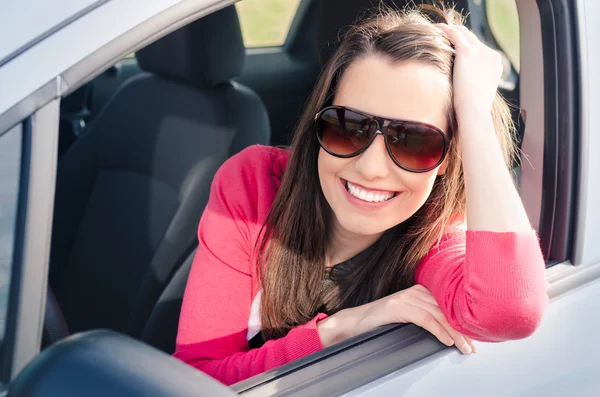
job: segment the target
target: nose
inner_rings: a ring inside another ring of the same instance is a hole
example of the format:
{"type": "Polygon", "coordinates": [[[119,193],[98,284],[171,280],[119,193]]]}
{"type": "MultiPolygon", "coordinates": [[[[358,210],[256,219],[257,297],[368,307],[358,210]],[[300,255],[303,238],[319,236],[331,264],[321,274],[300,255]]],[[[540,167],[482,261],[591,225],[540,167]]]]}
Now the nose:
{"type": "Polygon", "coordinates": [[[390,172],[390,164],[391,160],[387,152],[384,138],[382,134],[378,134],[368,148],[356,159],[355,164],[356,169],[364,179],[369,180],[386,177],[390,172]]]}

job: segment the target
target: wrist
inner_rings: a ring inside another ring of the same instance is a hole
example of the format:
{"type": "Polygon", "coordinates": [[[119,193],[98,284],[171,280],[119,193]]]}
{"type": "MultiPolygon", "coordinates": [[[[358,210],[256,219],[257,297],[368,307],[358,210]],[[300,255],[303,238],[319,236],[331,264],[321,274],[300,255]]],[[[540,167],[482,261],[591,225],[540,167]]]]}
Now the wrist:
{"type": "Polygon", "coordinates": [[[497,138],[491,113],[487,114],[481,111],[474,111],[470,114],[465,114],[461,116],[457,115],[458,130],[461,137],[461,146],[463,150],[470,146],[479,147],[478,151],[482,149],[479,145],[489,142],[497,143],[497,138]]]}
{"type": "Polygon", "coordinates": [[[460,130],[470,126],[488,122],[492,122],[492,115],[491,106],[489,106],[478,104],[464,104],[459,107],[455,107],[456,120],[457,120],[460,130]]]}
{"type": "Polygon", "coordinates": [[[322,344],[324,348],[334,345],[348,339],[353,336],[350,331],[355,328],[350,324],[351,318],[344,315],[344,311],[341,311],[317,323],[317,330],[322,344]]]}

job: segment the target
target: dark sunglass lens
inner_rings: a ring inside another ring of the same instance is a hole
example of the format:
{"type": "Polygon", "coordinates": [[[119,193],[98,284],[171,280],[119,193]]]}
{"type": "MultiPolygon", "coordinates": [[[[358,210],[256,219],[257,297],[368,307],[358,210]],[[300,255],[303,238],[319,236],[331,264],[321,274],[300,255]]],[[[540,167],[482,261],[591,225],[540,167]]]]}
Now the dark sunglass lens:
{"type": "Polygon", "coordinates": [[[413,124],[400,124],[396,125],[390,125],[388,129],[388,140],[392,152],[397,161],[405,167],[415,170],[426,170],[435,167],[441,159],[444,153],[445,141],[441,131],[425,125],[413,124]]]}
{"type": "Polygon", "coordinates": [[[362,115],[340,108],[333,108],[325,111],[320,116],[318,128],[321,143],[326,149],[335,154],[342,155],[350,155],[356,153],[366,145],[370,138],[370,125],[372,121],[362,115]]]}

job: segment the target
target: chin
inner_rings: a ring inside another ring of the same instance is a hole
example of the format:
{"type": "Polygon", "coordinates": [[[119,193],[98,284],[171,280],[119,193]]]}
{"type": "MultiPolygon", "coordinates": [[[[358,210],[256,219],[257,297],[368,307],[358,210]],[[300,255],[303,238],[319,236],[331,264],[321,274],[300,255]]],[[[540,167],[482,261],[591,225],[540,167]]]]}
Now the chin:
{"type": "Polygon", "coordinates": [[[348,221],[339,223],[342,228],[347,231],[355,235],[366,236],[371,236],[383,234],[387,230],[396,225],[392,225],[386,228],[385,225],[383,228],[381,222],[377,222],[372,219],[367,220],[369,221],[361,221],[357,220],[348,222],[348,221]]]}

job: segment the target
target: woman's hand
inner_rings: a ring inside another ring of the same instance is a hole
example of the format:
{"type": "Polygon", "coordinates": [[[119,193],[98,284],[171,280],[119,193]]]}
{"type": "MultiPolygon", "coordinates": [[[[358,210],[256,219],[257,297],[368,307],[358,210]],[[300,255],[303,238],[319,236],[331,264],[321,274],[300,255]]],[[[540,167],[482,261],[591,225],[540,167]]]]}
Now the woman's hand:
{"type": "Polygon", "coordinates": [[[490,112],[503,71],[502,56],[496,51],[488,47],[479,40],[475,34],[463,26],[455,26],[442,24],[437,25],[445,33],[453,44],[456,51],[453,74],[454,107],[459,121],[464,114],[471,112],[490,112]]]}
{"type": "Polygon", "coordinates": [[[407,289],[362,306],[343,310],[328,318],[318,323],[318,329],[323,345],[327,347],[352,337],[372,330],[382,325],[397,323],[412,323],[430,332],[447,346],[455,345],[464,355],[475,351],[475,347],[471,339],[461,334],[452,328],[431,293],[423,285],[416,285],[407,289]]]}
{"type": "Polygon", "coordinates": [[[531,227],[518,192],[515,187],[505,161],[496,133],[506,133],[501,131],[496,131],[492,115],[492,107],[502,72],[501,56],[495,51],[487,47],[466,27],[438,24],[439,29],[444,32],[455,47],[455,55],[453,81],[454,106],[458,125],[458,133],[461,137],[461,157],[463,165],[467,203],[467,224],[469,229],[499,232],[530,232],[531,227]]]}

